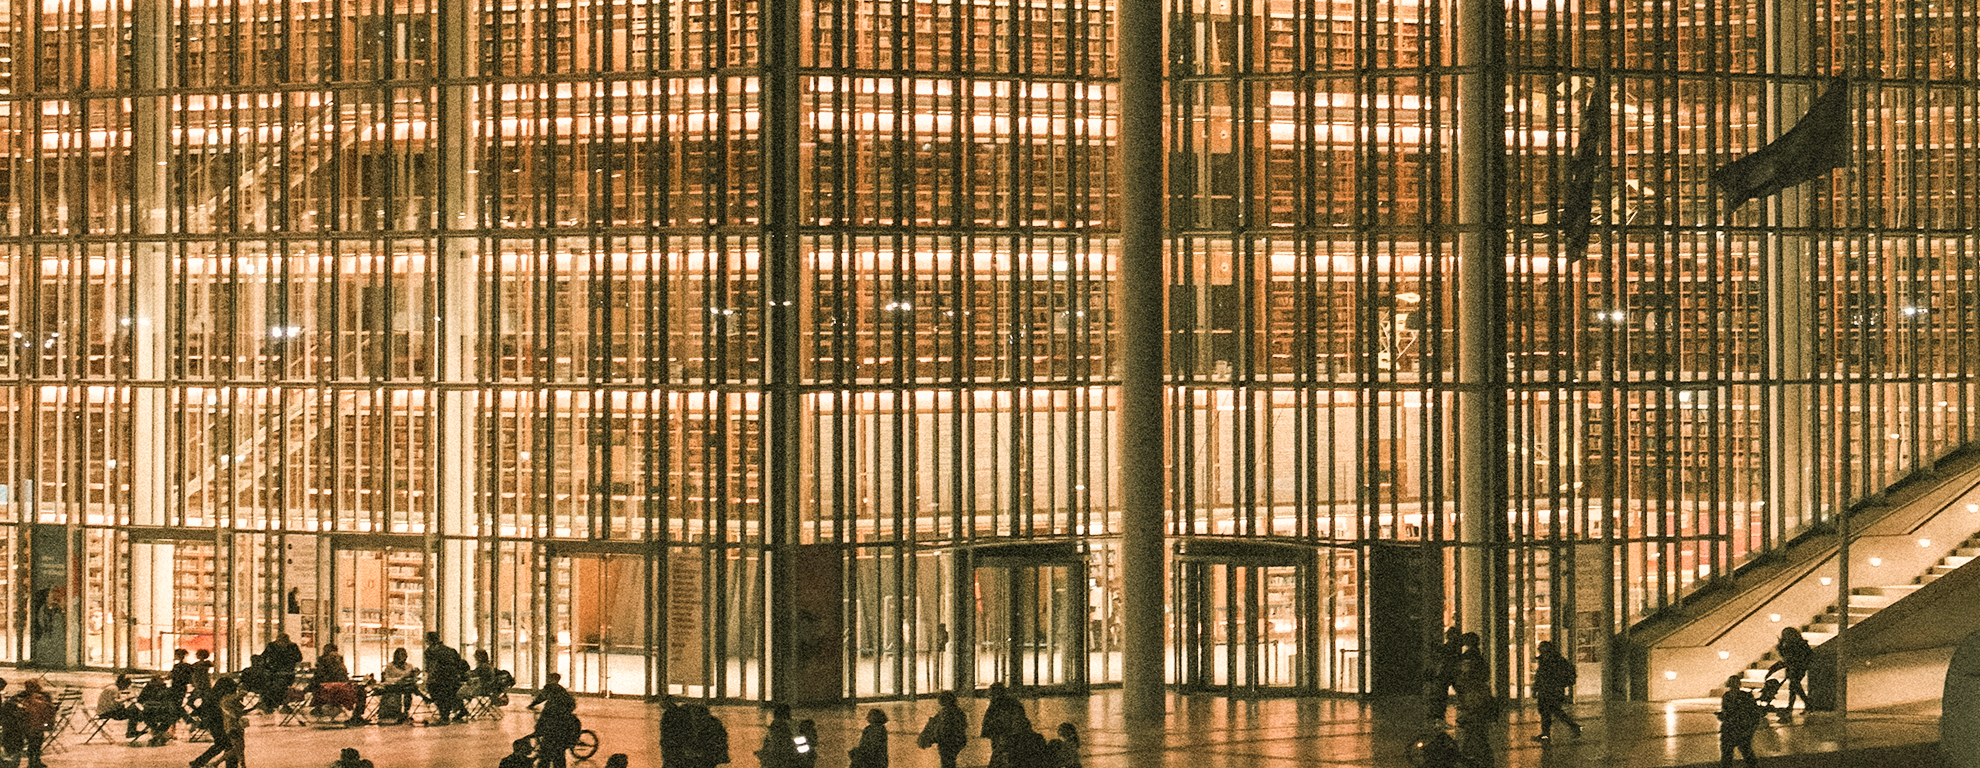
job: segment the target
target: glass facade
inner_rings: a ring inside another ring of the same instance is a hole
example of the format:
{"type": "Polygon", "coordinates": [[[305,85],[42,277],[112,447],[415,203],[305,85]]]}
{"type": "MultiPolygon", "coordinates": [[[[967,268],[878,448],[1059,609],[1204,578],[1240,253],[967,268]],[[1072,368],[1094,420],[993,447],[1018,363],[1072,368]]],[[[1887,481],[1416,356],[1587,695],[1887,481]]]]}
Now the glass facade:
{"type": "Polygon", "coordinates": [[[1459,486],[1475,461],[1461,449],[1459,350],[1468,333],[1504,335],[1508,625],[1518,659],[1549,638],[1600,666],[1608,638],[1975,437],[1980,329],[1980,3],[1830,2],[1788,7],[1524,0],[1503,7],[1505,162],[1483,174],[1459,161],[1458,5],[1430,0],[1169,0],[1165,294],[1121,295],[1115,10],[1111,0],[0,0],[0,435],[1,661],[164,667],[174,647],[210,648],[231,668],[283,628],[309,648],[335,640],[362,674],[429,630],[494,655],[527,686],[558,670],[578,690],[738,699],[914,696],[1001,680],[1069,692],[1120,681],[1120,311],[1159,301],[1167,317],[1171,681],[1189,689],[1374,692],[1386,616],[1402,608],[1446,624],[1466,593],[1459,486]],[[1841,172],[1724,215],[1707,173],[1780,135],[1830,74],[1852,77],[1853,161],[1841,172]],[[1503,191],[1504,327],[1464,328],[1460,196],[1485,184],[1503,191]],[[1560,191],[1590,105],[1611,112],[1587,256],[1563,252],[1560,191]]]}

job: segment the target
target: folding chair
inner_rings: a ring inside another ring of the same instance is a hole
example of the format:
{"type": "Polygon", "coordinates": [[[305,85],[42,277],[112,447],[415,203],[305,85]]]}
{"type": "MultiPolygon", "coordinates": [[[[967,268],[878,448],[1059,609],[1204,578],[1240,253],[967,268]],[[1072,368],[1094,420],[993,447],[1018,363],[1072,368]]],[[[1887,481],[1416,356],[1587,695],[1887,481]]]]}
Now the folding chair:
{"type": "Polygon", "coordinates": [[[306,683],[299,680],[298,684],[292,684],[287,693],[287,702],[277,707],[277,712],[281,714],[281,719],[277,724],[282,726],[293,725],[310,725],[309,718],[310,709],[314,704],[314,696],[308,688],[306,683]]]}
{"type": "Polygon", "coordinates": [[[45,754],[63,751],[65,747],[60,740],[71,728],[71,721],[75,712],[83,698],[83,691],[78,688],[64,688],[54,698],[55,711],[52,723],[42,735],[41,751],[45,754]]]}

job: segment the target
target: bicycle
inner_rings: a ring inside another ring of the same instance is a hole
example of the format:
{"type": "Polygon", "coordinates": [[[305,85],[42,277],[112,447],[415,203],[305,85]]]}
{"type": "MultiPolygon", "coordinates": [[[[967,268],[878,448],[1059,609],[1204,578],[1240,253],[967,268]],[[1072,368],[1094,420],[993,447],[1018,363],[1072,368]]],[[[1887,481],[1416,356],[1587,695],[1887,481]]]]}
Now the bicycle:
{"type": "MultiPolygon", "coordinates": [[[[596,753],[599,745],[597,734],[593,730],[586,728],[580,728],[576,739],[568,749],[571,756],[580,762],[586,761],[596,753]]],[[[530,756],[534,757],[539,753],[538,737],[532,733],[522,739],[528,744],[530,756]]],[[[529,709],[533,717],[540,718],[541,712],[535,709],[529,709]]]]}
{"type": "MultiPolygon", "coordinates": [[[[590,729],[581,729],[575,742],[569,747],[568,751],[574,759],[581,762],[587,760],[597,752],[598,746],[598,738],[596,733],[590,729]]],[[[535,756],[539,750],[538,740],[536,734],[531,734],[522,738],[528,743],[531,756],[535,756]]]]}

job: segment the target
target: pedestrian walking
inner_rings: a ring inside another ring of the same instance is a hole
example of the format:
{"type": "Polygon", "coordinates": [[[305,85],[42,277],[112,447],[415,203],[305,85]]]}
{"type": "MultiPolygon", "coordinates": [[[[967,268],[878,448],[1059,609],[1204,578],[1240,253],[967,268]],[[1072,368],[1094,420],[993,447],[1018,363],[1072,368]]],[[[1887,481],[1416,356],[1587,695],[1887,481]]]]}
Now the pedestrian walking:
{"type": "Polygon", "coordinates": [[[1746,768],[1757,768],[1758,762],[1751,743],[1755,732],[1764,718],[1763,713],[1754,699],[1741,685],[1739,676],[1731,676],[1726,682],[1727,691],[1721,696],[1721,706],[1717,716],[1720,721],[1721,768],[1732,768],[1734,751],[1742,752],[1746,768]]]}
{"type": "Polygon", "coordinates": [[[17,697],[24,729],[22,737],[29,768],[39,768],[43,767],[42,749],[48,730],[55,725],[55,708],[52,699],[43,689],[39,680],[30,679],[22,682],[22,691],[17,697]]]}
{"type": "Polygon", "coordinates": [[[1788,627],[1782,630],[1775,649],[1778,660],[1769,668],[1768,675],[1777,670],[1784,671],[1788,696],[1787,704],[1777,709],[1779,723],[1793,723],[1792,710],[1798,698],[1804,706],[1808,703],[1806,690],[1803,682],[1807,674],[1813,654],[1813,648],[1796,628],[1788,627]]]}
{"type": "Polygon", "coordinates": [[[979,736],[989,740],[991,745],[990,765],[994,768],[1003,768],[1009,749],[1008,743],[1012,737],[1032,730],[1028,716],[1017,698],[1011,694],[1002,682],[994,682],[989,687],[990,700],[986,708],[979,736]]]}
{"type": "Polygon", "coordinates": [[[663,768],[687,768],[694,750],[695,726],[693,712],[669,694],[662,697],[662,713],[659,723],[659,744],[661,748],[663,768]]]}
{"type": "Polygon", "coordinates": [[[1434,647],[1429,672],[1430,679],[1426,684],[1426,706],[1431,720],[1445,720],[1448,711],[1451,690],[1454,686],[1461,649],[1461,633],[1457,627],[1447,627],[1444,634],[1444,641],[1434,647]]]}
{"type": "Polygon", "coordinates": [[[689,739],[690,755],[684,768],[714,768],[718,765],[729,763],[729,737],[725,726],[704,704],[688,705],[691,729],[689,739]]]}
{"type": "Polygon", "coordinates": [[[800,768],[794,725],[791,720],[791,711],[789,705],[780,703],[773,706],[771,721],[766,727],[762,743],[756,754],[761,768],[800,768]]]}
{"type": "Polygon", "coordinates": [[[1576,682],[1577,672],[1573,664],[1562,655],[1554,641],[1542,641],[1539,645],[1533,684],[1533,689],[1541,720],[1540,731],[1535,740],[1549,743],[1552,724],[1556,720],[1563,722],[1570,728],[1575,739],[1580,739],[1582,728],[1565,710],[1565,705],[1571,698],[1571,691],[1576,682]]]}
{"type": "Polygon", "coordinates": [[[234,689],[220,699],[220,713],[224,732],[227,736],[228,744],[225,754],[225,765],[229,768],[245,768],[245,731],[248,725],[245,697],[249,692],[236,684],[234,689]]]}
{"type": "Polygon", "coordinates": [[[952,691],[944,691],[938,696],[939,711],[926,722],[917,742],[924,749],[930,746],[936,747],[941,761],[941,768],[957,768],[957,756],[966,745],[968,737],[968,715],[959,705],[957,695],[952,691]]]}
{"type": "Polygon", "coordinates": [[[1477,760],[1490,752],[1490,731],[1499,714],[1498,699],[1492,687],[1490,672],[1481,651],[1481,640],[1477,633],[1467,632],[1460,635],[1460,652],[1453,681],[1456,694],[1457,724],[1462,735],[1461,748],[1469,758],[1477,760]]]}
{"type": "Polygon", "coordinates": [[[208,749],[189,763],[190,768],[202,768],[214,759],[230,753],[231,740],[221,704],[223,698],[235,692],[237,682],[229,676],[212,682],[206,690],[195,692],[192,716],[210,736],[212,741],[208,749]]]}
{"type": "Polygon", "coordinates": [[[819,739],[815,721],[808,719],[798,720],[794,727],[794,741],[798,754],[798,761],[800,768],[815,768],[819,755],[819,739]]]}
{"type": "Polygon", "coordinates": [[[868,725],[864,728],[858,745],[849,751],[849,768],[889,768],[888,742],[888,732],[885,725],[888,721],[886,714],[878,709],[870,709],[866,717],[868,725]]]}

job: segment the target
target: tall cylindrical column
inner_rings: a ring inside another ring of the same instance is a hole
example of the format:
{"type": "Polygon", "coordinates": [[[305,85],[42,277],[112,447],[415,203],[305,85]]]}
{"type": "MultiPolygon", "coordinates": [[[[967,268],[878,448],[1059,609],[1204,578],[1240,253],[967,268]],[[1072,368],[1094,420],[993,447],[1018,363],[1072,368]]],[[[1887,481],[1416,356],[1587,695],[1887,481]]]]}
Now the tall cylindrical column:
{"type": "Polygon", "coordinates": [[[1162,8],[1160,0],[1122,0],[1118,6],[1120,64],[1121,252],[1120,289],[1122,406],[1120,455],[1124,505],[1122,555],[1124,713],[1128,726],[1161,725],[1166,713],[1163,615],[1165,599],[1164,546],[1166,484],[1161,454],[1165,440],[1163,392],[1163,159],[1162,8]]]}
{"type": "Polygon", "coordinates": [[[1504,21],[1502,0],[1461,0],[1458,33],[1459,296],[1458,495],[1460,520],[1459,599],[1463,629],[1478,632],[1497,692],[1504,693],[1509,670],[1504,541],[1507,522],[1506,337],[1506,239],[1504,205],[1505,126],[1504,21]]]}

